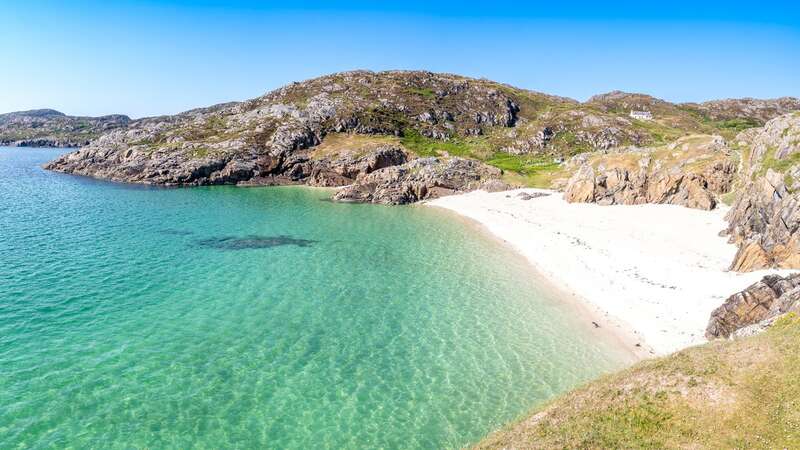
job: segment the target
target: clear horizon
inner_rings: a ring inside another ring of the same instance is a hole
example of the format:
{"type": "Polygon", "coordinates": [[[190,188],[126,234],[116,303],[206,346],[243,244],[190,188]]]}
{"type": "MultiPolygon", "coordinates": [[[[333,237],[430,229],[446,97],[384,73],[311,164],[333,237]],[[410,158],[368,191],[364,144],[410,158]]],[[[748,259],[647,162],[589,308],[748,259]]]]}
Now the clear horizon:
{"type": "Polygon", "coordinates": [[[674,3],[667,8],[625,1],[609,8],[580,3],[489,8],[470,2],[429,4],[410,0],[399,5],[372,5],[365,2],[302,2],[290,8],[269,2],[173,1],[122,2],[110,5],[92,1],[52,2],[42,1],[0,6],[0,16],[14,18],[0,29],[0,52],[9,62],[0,74],[0,113],[49,107],[71,115],[127,114],[133,118],[171,114],[199,107],[256,97],[285,84],[345,70],[425,70],[486,78],[523,88],[583,101],[592,95],[615,90],[644,93],[673,102],[691,102],[740,97],[771,98],[800,95],[800,6],[779,2],[754,10],[744,2],[674,3]]]}

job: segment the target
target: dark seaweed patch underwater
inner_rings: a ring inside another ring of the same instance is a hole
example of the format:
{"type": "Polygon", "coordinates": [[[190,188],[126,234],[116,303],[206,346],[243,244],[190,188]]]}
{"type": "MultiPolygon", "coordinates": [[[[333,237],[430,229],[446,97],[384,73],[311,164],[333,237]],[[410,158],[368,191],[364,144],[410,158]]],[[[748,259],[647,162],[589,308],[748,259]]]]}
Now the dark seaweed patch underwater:
{"type": "Polygon", "coordinates": [[[290,245],[300,247],[308,247],[317,241],[312,240],[295,238],[283,235],[273,236],[266,236],[250,235],[242,237],[229,236],[201,239],[196,241],[198,245],[205,247],[223,250],[263,249],[290,245]]]}

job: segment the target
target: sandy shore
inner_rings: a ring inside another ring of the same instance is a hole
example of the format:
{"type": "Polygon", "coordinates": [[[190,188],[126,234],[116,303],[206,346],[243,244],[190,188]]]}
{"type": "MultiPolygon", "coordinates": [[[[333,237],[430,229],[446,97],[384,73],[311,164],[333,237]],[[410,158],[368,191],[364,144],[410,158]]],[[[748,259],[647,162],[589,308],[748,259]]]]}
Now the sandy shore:
{"type": "Polygon", "coordinates": [[[669,205],[601,206],[593,204],[571,204],[564,201],[560,193],[536,189],[523,189],[509,192],[489,193],[479,191],[432,200],[426,204],[448,209],[474,220],[525,256],[539,272],[563,291],[584,301],[588,307],[604,318],[602,326],[611,326],[625,342],[637,341],[646,352],[661,355],[704,342],[704,332],[711,312],[729,296],[763,277],[767,271],[740,274],[726,271],[737,249],[718,233],[727,226],[724,220],[725,210],[704,211],[669,205]],[[551,194],[525,201],[517,195],[522,192],[551,194]]]}

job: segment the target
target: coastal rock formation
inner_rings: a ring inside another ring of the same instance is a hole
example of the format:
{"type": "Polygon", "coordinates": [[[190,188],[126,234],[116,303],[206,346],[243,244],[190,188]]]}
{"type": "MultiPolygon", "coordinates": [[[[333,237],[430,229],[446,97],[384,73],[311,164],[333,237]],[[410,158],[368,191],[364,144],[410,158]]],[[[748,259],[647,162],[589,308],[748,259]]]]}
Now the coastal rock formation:
{"type": "Polygon", "coordinates": [[[360,157],[349,155],[336,158],[324,158],[315,161],[307,182],[310,186],[334,187],[352,184],[359,175],[372,173],[377,170],[406,163],[409,157],[407,153],[398,147],[387,146],[379,148],[365,156],[360,157]]]}
{"type": "Polygon", "coordinates": [[[248,184],[281,184],[304,183],[320,186],[340,186],[353,182],[357,175],[409,161],[409,153],[399,144],[397,136],[412,135],[425,142],[480,135],[488,128],[514,126],[519,108],[513,99],[492,83],[460,77],[419,72],[394,72],[376,73],[361,71],[337,74],[287,86],[247,102],[226,104],[190,111],[174,116],[138,120],[126,127],[106,134],[85,148],[47,164],[47,169],[119,181],[169,185],[248,184]],[[350,151],[321,156],[314,149],[330,136],[342,134],[396,138],[393,146],[365,155],[350,151]]]}
{"type": "Polygon", "coordinates": [[[572,159],[569,164],[578,167],[566,183],[563,197],[570,202],[590,202],[604,205],[657,203],[681,205],[686,207],[709,210],[717,205],[716,195],[728,192],[735,177],[736,167],[729,157],[729,152],[723,139],[718,136],[693,136],[681,139],[663,148],[647,149],[631,149],[613,153],[583,154],[572,159]]]}
{"type": "MultiPolygon", "coordinates": [[[[223,184],[267,185],[300,183],[323,186],[350,185],[361,174],[407,163],[416,158],[469,158],[518,174],[520,183],[547,167],[554,170],[565,155],[602,150],[612,152],[627,146],[663,145],[689,133],[728,133],[730,129],[715,125],[704,112],[639,94],[615,93],[598,96],[586,103],[516,88],[488,80],[418,71],[355,71],[334,74],[291,84],[249,101],[222,104],[174,115],[121,121],[80,151],[61,157],[45,166],[51,170],[125,182],[185,186],[223,184]],[[375,162],[356,161],[376,149],[376,145],[392,146],[401,153],[375,154],[375,162]],[[629,117],[629,108],[649,108],[654,118],[646,123],[629,117]]],[[[637,179],[638,171],[606,173],[608,168],[592,167],[599,182],[590,197],[601,202],[661,201],[711,208],[714,200],[705,193],[726,190],[730,166],[722,165],[705,174],[682,167],[680,173],[666,169],[646,174],[646,180],[637,179]],[[637,193],[646,185],[645,194],[637,193]]],[[[756,110],[759,118],[781,109],[742,109],[742,115],[756,110]]],[[[735,116],[748,123],[758,118],[735,116]]]]}
{"type": "Polygon", "coordinates": [[[0,114],[0,145],[26,147],[77,147],[86,145],[101,134],[114,129],[125,127],[131,121],[129,117],[122,115],[113,115],[98,117],[82,117],[68,116],[58,111],[50,109],[42,109],[0,114]]]}
{"type": "Polygon", "coordinates": [[[800,114],[792,113],[772,120],[763,128],[741,133],[737,139],[744,150],[742,162],[742,189],[726,217],[730,224],[726,232],[730,237],[731,241],[739,245],[739,250],[730,269],[738,271],[748,271],[771,267],[786,268],[800,268],[800,191],[800,119],[800,114]]]}
{"type": "Polygon", "coordinates": [[[430,157],[416,159],[404,164],[392,166],[359,175],[354,184],[344,187],[334,195],[334,200],[353,202],[366,202],[388,204],[403,204],[478,189],[493,191],[509,188],[497,180],[501,173],[499,169],[471,160],[456,157],[447,159],[430,157]]]}
{"type": "Polygon", "coordinates": [[[771,275],[765,276],[762,280],[731,296],[720,307],[713,311],[705,334],[708,339],[725,338],[737,335],[747,335],[765,328],[778,317],[788,312],[795,312],[800,313],[800,274],[796,274],[786,277],[771,275]]]}

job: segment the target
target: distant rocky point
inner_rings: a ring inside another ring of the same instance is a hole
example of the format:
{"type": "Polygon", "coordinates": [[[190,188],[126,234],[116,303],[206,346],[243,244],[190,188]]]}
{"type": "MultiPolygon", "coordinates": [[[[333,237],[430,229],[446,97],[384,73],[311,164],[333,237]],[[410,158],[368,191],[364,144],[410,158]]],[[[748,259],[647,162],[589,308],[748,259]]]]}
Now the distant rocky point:
{"type": "Polygon", "coordinates": [[[68,116],[58,111],[50,109],[33,110],[0,114],[0,145],[27,147],[78,147],[86,145],[102,134],[111,130],[127,126],[132,121],[129,117],[122,115],[113,115],[98,117],[82,117],[68,116]]]}

